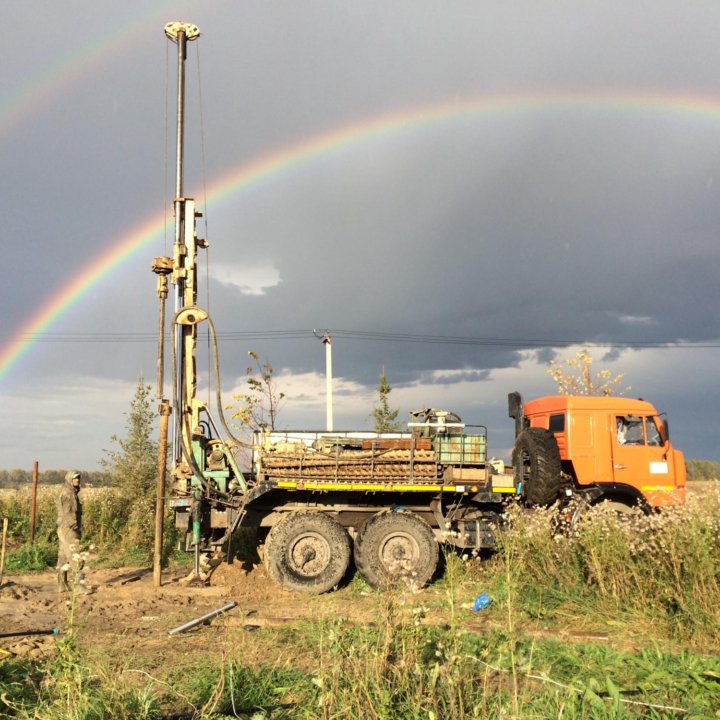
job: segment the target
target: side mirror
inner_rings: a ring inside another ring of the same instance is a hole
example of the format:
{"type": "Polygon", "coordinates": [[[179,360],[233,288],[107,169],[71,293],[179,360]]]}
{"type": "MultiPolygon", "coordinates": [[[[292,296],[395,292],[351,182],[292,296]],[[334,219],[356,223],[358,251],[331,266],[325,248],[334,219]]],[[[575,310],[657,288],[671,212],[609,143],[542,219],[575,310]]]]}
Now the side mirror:
{"type": "Polygon", "coordinates": [[[664,439],[666,443],[668,443],[670,438],[669,437],[669,427],[667,418],[663,418],[663,429],[664,439]]]}
{"type": "Polygon", "coordinates": [[[517,437],[521,431],[523,426],[524,413],[523,410],[522,398],[519,392],[513,392],[508,394],[508,417],[515,419],[515,436],[517,437]]]}
{"type": "Polygon", "coordinates": [[[514,419],[518,417],[518,415],[522,415],[522,398],[520,392],[512,392],[508,394],[508,416],[514,419]]]}

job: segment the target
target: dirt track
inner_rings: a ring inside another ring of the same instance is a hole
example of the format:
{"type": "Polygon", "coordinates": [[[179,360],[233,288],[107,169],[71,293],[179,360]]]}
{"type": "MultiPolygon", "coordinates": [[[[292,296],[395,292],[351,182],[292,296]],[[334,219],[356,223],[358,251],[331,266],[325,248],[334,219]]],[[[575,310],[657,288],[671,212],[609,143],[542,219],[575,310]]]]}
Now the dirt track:
{"type": "MultiPolygon", "coordinates": [[[[260,565],[246,572],[239,564],[222,565],[215,570],[209,586],[189,587],[182,582],[186,573],[164,573],[162,588],[154,588],[151,570],[146,568],[89,569],[87,583],[95,589],[92,595],[76,596],[72,623],[83,646],[111,655],[144,658],[139,664],[151,668],[169,653],[222,651],[230,627],[235,639],[249,631],[302,619],[334,616],[341,607],[343,616],[362,622],[372,620],[378,601],[354,592],[346,588],[323,596],[309,597],[283,590],[270,580],[260,565]],[[168,631],[232,601],[238,606],[206,627],[169,637],[168,631]]],[[[57,592],[55,572],[5,575],[0,591],[0,633],[59,629],[61,636],[67,629],[70,618],[70,598],[57,592]]],[[[38,658],[52,654],[57,637],[52,635],[29,635],[0,639],[0,658],[7,653],[38,658]]]]}

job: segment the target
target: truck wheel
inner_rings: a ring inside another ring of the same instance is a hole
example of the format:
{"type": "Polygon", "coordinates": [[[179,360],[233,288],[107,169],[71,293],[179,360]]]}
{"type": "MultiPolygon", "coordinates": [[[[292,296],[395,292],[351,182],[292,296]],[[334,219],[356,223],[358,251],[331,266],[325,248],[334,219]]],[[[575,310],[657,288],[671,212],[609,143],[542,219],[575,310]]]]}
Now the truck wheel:
{"type": "Polygon", "coordinates": [[[602,509],[613,514],[619,522],[631,522],[634,518],[638,518],[644,515],[643,509],[640,505],[628,498],[626,501],[613,499],[601,499],[590,508],[595,509],[602,509]]]}
{"type": "Polygon", "coordinates": [[[321,513],[291,513],[271,529],[265,544],[264,560],[269,574],[275,582],[288,589],[311,594],[319,594],[329,591],[340,582],[348,569],[350,558],[350,539],[345,529],[330,517],[321,513]]]}
{"type": "Polygon", "coordinates": [[[416,588],[423,587],[432,577],[437,567],[439,554],[437,541],[429,525],[416,515],[402,512],[383,512],[370,519],[356,537],[354,548],[354,556],[356,567],[368,584],[375,588],[402,584],[416,588]]]}
{"type": "Polygon", "coordinates": [[[523,495],[529,506],[546,506],[552,504],[558,497],[561,485],[561,462],[559,450],[553,433],[545,429],[531,427],[521,432],[517,437],[513,451],[512,459],[514,470],[514,479],[516,487],[521,486],[523,495]]]}

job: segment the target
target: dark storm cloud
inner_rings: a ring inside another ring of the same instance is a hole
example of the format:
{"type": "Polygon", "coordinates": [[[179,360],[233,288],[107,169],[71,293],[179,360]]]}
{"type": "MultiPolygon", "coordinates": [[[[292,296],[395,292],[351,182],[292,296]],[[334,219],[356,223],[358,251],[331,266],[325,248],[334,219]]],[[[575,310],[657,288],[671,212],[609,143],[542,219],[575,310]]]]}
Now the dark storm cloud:
{"type": "MultiPolygon", "coordinates": [[[[373,391],[381,368],[411,402],[426,388],[429,402],[460,401],[470,413],[487,413],[501,435],[507,432],[503,394],[518,375],[529,392],[547,392],[541,366],[566,342],[717,341],[720,163],[717,114],[692,114],[693,98],[714,98],[720,90],[713,72],[720,55],[715,36],[720,10],[680,2],[612,3],[318,3],[274,2],[246,6],[171,4],[166,20],[187,17],[205,33],[189,51],[186,191],[202,202],[204,187],[234,168],[342,127],[401,110],[486,97],[554,94],[691,97],[687,105],[549,107],[447,119],[431,126],[417,126],[321,154],[209,205],[210,266],[227,268],[200,294],[221,333],[258,331],[256,337],[221,338],[223,377],[231,385],[243,375],[249,348],[289,373],[323,373],[324,351],[312,328],[332,331],[335,373],[347,384],[339,395],[373,391]],[[304,330],[301,338],[268,341],[266,330],[304,330]],[[257,268],[256,275],[228,284],[243,266],[257,268]],[[373,333],[373,340],[342,335],[342,330],[373,333]],[[200,141],[199,95],[203,98],[204,143],[200,141]],[[449,344],[448,336],[478,341],[449,344]]],[[[5,340],[86,265],[172,202],[174,45],[166,49],[156,10],[135,2],[109,8],[84,1],[65,7],[30,1],[17,7],[0,76],[4,87],[17,89],[61,59],[87,48],[88,64],[74,77],[58,75],[58,91],[0,138],[0,200],[6,240],[0,271],[4,304],[0,332],[5,340]],[[111,53],[92,45],[128,23],[132,29],[111,53]],[[68,34],[67,19],[83,18],[68,34]]],[[[88,417],[81,446],[90,466],[122,421],[113,415],[140,375],[154,382],[157,303],[149,260],[170,250],[160,240],[119,265],[51,326],[56,333],[104,333],[104,339],[37,343],[3,384],[3,398],[16,414],[3,430],[30,428],[41,413],[58,463],[76,464],[70,427],[88,417]]],[[[695,454],[717,454],[711,432],[700,429],[711,409],[713,366],[704,353],[652,351],[646,367],[632,351],[609,350],[602,362],[626,364],[637,374],[631,385],[673,411],[675,430],[695,454]]],[[[11,442],[2,452],[26,465],[34,444],[11,442]]],[[[204,374],[207,351],[197,359],[204,374]]]]}
{"type": "MultiPolygon", "coordinates": [[[[691,178],[662,175],[661,148],[648,147],[628,161],[612,148],[601,161],[594,157],[594,148],[604,143],[615,129],[610,125],[597,129],[587,146],[568,153],[551,127],[543,135],[534,127],[532,143],[521,140],[523,163],[510,168],[486,163],[485,145],[494,140],[456,135],[455,156],[467,151],[481,169],[459,165],[444,145],[439,155],[429,142],[401,168],[393,167],[392,147],[378,151],[385,166],[375,169],[394,189],[357,175],[356,158],[343,163],[342,189],[320,177],[313,178],[313,195],[284,188],[277,211],[239,220],[251,224],[245,236],[269,238],[262,249],[279,269],[282,285],[251,301],[274,324],[285,319],[294,297],[302,300],[292,313],[299,328],[321,323],[347,328],[350,316],[362,324],[358,329],[486,338],[514,337],[546,342],[702,339],[719,334],[711,302],[703,307],[699,299],[718,295],[711,283],[695,283],[718,254],[710,238],[698,236],[697,227],[711,227],[719,221],[715,193],[697,185],[702,166],[691,178]],[[682,310],[695,299],[693,316],[682,310]]],[[[221,259],[240,261],[228,247],[221,249],[221,259]]]]}

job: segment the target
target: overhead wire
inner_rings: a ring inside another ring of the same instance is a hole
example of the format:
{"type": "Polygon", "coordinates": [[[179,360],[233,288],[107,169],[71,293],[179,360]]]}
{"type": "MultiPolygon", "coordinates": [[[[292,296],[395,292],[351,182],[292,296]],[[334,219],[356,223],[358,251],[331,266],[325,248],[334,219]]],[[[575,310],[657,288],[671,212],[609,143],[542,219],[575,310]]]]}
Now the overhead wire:
{"type": "MultiPolygon", "coordinates": [[[[671,339],[649,341],[639,340],[564,338],[526,338],[453,336],[342,329],[333,329],[333,337],[366,342],[388,342],[433,345],[440,345],[504,347],[523,349],[534,349],[575,346],[623,348],[628,349],[720,349],[720,340],[698,341],[671,339]]],[[[87,344],[156,342],[158,334],[150,332],[39,332],[23,334],[22,340],[41,343],[83,343],[87,344]]],[[[217,342],[235,342],[255,340],[271,341],[276,340],[314,340],[313,330],[308,329],[226,331],[217,333],[217,342]]]]}

